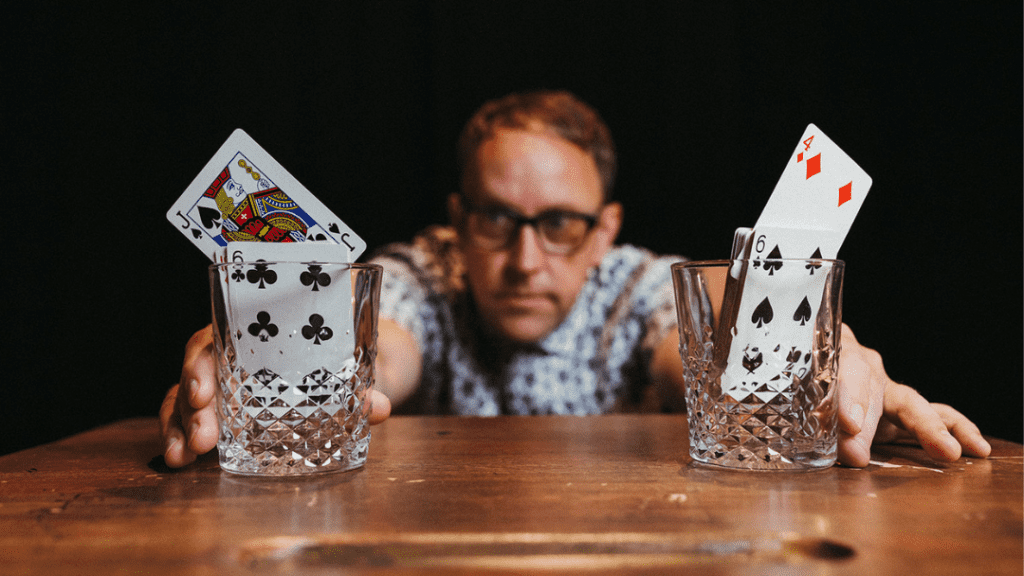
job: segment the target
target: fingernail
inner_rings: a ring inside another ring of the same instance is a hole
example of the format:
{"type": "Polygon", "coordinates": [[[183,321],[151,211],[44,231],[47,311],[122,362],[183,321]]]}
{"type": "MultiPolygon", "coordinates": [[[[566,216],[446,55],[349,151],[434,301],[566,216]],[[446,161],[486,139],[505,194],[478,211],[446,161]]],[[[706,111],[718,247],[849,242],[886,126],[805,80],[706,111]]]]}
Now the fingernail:
{"type": "Polygon", "coordinates": [[[198,395],[199,389],[199,384],[196,378],[192,378],[189,382],[189,396],[190,402],[194,402],[198,395]]]}
{"type": "Polygon", "coordinates": [[[193,441],[196,434],[199,429],[199,423],[194,422],[189,425],[188,431],[188,437],[190,441],[193,441]]]}
{"type": "Polygon", "coordinates": [[[943,430],[942,435],[942,441],[945,445],[948,451],[953,452],[960,452],[962,448],[958,440],[947,430],[943,430]]]}
{"type": "Polygon", "coordinates": [[[865,415],[863,408],[858,404],[854,404],[851,409],[850,412],[851,419],[856,423],[858,427],[862,426],[864,421],[865,415]]]}
{"type": "Polygon", "coordinates": [[[175,434],[171,434],[165,441],[165,454],[169,452],[177,444],[183,440],[179,436],[175,434]]]}

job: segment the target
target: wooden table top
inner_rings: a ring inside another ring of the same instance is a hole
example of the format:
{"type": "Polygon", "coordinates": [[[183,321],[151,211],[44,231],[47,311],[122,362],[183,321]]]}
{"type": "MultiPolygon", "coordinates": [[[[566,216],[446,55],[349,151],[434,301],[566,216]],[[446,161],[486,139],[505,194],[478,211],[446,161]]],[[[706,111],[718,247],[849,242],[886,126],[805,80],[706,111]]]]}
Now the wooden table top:
{"type": "Polygon", "coordinates": [[[832,468],[815,472],[739,472],[693,465],[688,459],[685,416],[620,415],[595,417],[394,417],[374,428],[368,463],[362,470],[302,479],[255,479],[222,473],[213,454],[178,472],[164,467],[155,419],[132,419],[0,458],[0,570],[5,574],[154,574],[503,573],[922,574],[1021,574],[1024,566],[1024,446],[993,439],[993,457],[938,465],[916,447],[881,446],[867,469],[832,468]]]}

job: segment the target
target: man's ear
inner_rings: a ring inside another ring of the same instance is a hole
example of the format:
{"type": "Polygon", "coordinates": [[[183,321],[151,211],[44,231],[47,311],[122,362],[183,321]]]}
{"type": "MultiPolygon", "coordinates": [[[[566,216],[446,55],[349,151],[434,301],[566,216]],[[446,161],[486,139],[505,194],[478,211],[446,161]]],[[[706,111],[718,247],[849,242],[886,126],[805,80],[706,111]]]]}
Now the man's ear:
{"type": "Polygon", "coordinates": [[[459,193],[452,193],[448,196],[447,203],[447,210],[450,224],[457,229],[461,229],[463,218],[463,213],[461,197],[459,193]]]}
{"type": "Polygon", "coordinates": [[[617,202],[610,202],[601,208],[596,226],[593,232],[594,240],[592,255],[592,265],[597,265],[614,243],[621,229],[623,218],[623,206],[617,202]]]}

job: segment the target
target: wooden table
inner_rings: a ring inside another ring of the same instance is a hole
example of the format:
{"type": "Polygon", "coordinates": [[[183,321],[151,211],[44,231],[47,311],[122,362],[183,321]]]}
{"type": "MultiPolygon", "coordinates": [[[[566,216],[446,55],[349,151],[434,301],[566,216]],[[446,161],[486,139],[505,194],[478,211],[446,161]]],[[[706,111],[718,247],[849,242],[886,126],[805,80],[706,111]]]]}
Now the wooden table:
{"type": "Polygon", "coordinates": [[[993,439],[994,456],[942,465],[931,461],[918,447],[880,447],[866,470],[835,467],[819,472],[738,472],[691,465],[686,450],[686,424],[683,416],[626,415],[598,417],[515,417],[493,418],[395,417],[374,429],[369,461],[363,470],[305,479],[254,479],[222,473],[211,455],[180,471],[164,467],[154,419],[128,420],[0,459],[0,574],[206,574],[518,573],[907,574],[1021,574],[1024,558],[1022,445],[993,439]]]}

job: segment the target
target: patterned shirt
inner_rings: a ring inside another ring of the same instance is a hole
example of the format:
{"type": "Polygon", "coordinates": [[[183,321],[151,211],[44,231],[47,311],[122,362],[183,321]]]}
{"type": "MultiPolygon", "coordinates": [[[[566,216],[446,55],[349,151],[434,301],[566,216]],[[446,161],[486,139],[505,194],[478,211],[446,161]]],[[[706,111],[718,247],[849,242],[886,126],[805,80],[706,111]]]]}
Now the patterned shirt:
{"type": "Polygon", "coordinates": [[[613,247],[589,276],[564,322],[538,343],[526,346],[497,342],[482,330],[467,287],[454,229],[435,225],[407,244],[388,245],[372,259],[385,268],[379,314],[398,323],[412,334],[423,353],[423,371],[418,396],[419,410],[426,413],[468,415],[597,414],[635,409],[651,401],[648,367],[653,350],[676,324],[670,267],[680,257],[658,257],[646,250],[627,245],[613,247]]]}

